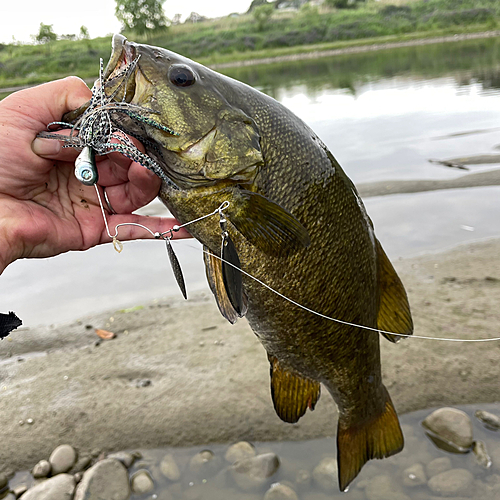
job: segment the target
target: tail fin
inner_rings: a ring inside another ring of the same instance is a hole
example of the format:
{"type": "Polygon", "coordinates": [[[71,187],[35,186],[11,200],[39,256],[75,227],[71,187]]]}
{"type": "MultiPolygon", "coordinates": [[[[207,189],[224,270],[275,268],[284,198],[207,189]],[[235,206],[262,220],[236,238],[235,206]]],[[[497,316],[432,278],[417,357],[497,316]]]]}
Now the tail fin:
{"type": "Polygon", "coordinates": [[[340,488],[343,492],[356,476],[367,461],[375,458],[379,459],[393,455],[402,450],[404,445],[404,440],[396,412],[387,391],[383,386],[386,398],[383,412],[376,415],[369,420],[357,425],[343,425],[341,413],[339,417],[337,440],[338,471],[340,488]]]}

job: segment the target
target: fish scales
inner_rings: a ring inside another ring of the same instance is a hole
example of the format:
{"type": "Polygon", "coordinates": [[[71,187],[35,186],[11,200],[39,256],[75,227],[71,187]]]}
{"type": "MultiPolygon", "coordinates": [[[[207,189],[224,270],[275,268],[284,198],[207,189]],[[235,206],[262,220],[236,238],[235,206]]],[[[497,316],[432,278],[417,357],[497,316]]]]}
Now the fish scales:
{"type": "MultiPolygon", "coordinates": [[[[355,324],[408,335],[413,329],[407,297],[402,284],[374,234],[373,227],[354,186],[330,152],[313,131],[290,111],[273,99],[242,83],[231,79],[167,50],[129,42],[119,34],[113,40],[114,51],[105,75],[111,82],[127,62],[140,56],[134,75],[127,84],[127,102],[150,109],[158,123],[156,127],[122,113],[117,119],[145,143],[148,154],[156,160],[178,189],[163,183],[159,197],[182,224],[211,212],[227,200],[231,204],[224,213],[228,220],[228,231],[237,251],[243,270],[294,301],[321,314],[355,324]]],[[[251,327],[266,349],[270,363],[271,393],[276,413],[286,422],[296,422],[308,409],[313,409],[320,396],[320,382],[331,392],[339,410],[337,445],[340,489],[344,490],[368,460],[392,455],[403,448],[403,439],[396,413],[382,381],[378,334],[359,327],[343,325],[310,313],[287,301],[243,274],[243,303],[235,306],[227,283],[222,278],[222,265],[217,258],[205,255],[208,280],[222,314],[232,323],[245,314],[251,327]]],[[[190,233],[201,242],[207,251],[220,256],[221,230],[217,221],[211,218],[189,226],[190,233]]],[[[398,337],[383,333],[392,342],[398,337]]]]}

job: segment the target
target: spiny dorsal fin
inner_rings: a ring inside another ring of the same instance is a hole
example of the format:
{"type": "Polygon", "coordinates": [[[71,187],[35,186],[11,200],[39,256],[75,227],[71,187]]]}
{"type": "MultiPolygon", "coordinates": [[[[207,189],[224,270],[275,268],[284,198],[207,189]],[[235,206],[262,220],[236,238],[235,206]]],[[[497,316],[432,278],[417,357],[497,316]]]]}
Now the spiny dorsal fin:
{"type": "Polygon", "coordinates": [[[269,355],[271,382],[271,392],[275,410],[278,416],[284,421],[290,423],[296,423],[305,413],[308,407],[313,411],[320,396],[320,383],[293,373],[283,368],[275,357],[269,355]]]}
{"type": "Polygon", "coordinates": [[[247,297],[243,291],[243,308],[240,314],[237,313],[232,305],[227,293],[224,283],[222,269],[222,264],[221,260],[214,256],[206,246],[204,246],[204,252],[203,252],[206,270],[207,279],[211,290],[214,295],[221,314],[233,325],[239,317],[243,317],[247,311],[247,297]]]}
{"type": "Polygon", "coordinates": [[[228,218],[250,243],[266,253],[271,255],[275,255],[295,249],[309,246],[310,240],[307,230],[293,215],[279,205],[259,194],[239,188],[234,194],[235,202],[231,204],[227,211],[228,218]]]}
{"type": "MultiPolygon", "coordinates": [[[[378,240],[376,240],[376,244],[378,263],[378,274],[380,294],[380,302],[377,320],[377,327],[381,330],[409,335],[413,334],[413,324],[408,299],[403,285],[400,279],[378,240]]],[[[403,337],[382,333],[385,338],[395,343],[403,337]]]]}
{"type": "Polygon", "coordinates": [[[339,413],[337,440],[338,474],[340,490],[344,491],[351,482],[358,474],[365,463],[371,459],[388,457],[401,451],[404,445],[404,438],[399,423],[397,415],[386,389],[383,387],[385,402],[382,412],[356,425],[344,421],[342,412],[339,413]]]}

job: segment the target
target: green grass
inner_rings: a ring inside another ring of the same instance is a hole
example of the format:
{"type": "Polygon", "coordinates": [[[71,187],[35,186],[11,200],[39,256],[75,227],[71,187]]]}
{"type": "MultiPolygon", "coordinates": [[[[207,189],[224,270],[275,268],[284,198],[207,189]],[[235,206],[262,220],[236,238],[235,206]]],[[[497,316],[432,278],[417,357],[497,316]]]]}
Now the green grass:
{"type": "MultiPolygon", "coordinates": [[[[500,26],[500,2],[496,0],[406,0],[382,1],[368,0],[356,9],[311,11],[294,13],[274,13],[271,21],[261,31],[257,31],[255,22],[251,15],[209,21],[192,25],[185,24],[171,27],[166,33],[141,39],[131,34],[130,39],[164,47],[209,65],[252,59],[256,59],[321,50],[326,50],[373,43],[391,42],[458,33],[466,33],[490,30],[500,26]]],[[[108,59],[110,54],[110,39],[106,37],[89,40],[70,41],[60,40],[48,46],[26,45],[0,45],[0,87],[6,87],[38,83],[72,74],[85,78],[96,77],[99,58],[108,59]]]]}

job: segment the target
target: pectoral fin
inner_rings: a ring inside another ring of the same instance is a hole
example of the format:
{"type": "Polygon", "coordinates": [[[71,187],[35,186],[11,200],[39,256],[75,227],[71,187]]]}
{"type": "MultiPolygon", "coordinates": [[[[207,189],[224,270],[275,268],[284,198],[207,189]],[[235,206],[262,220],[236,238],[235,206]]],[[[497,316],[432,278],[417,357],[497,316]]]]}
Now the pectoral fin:
{"type": "MultiPolygon", "coordinates": [[[[380,302],[377,320],[377,327],[381,330],[409,335],[413,334],[413,324],[408,299],[403,285],[400,279],[383,249],[378,239],[376,243],[378,263],[378,270],[380,294],[380,302]]],[[[385,338],[394,343],[398,342],[402,337],[385,333],[381,333],[385,338]]]]}
{"type": "Polygon", "coordinates": [[[239,317],[243,317],[246,313],[247,309],[247,298],[244,291],[242,297],[242,309],[239,314],[233,306],[227,292],[224,282],[222,267],[222,261],[211,253],[208,247],[204,246],[204,257],[207,279],[211,290],[215,297],[219,309],[222,315],[233,325],[239,317]]]}
{"type": "Polygon", "coordinates": [[[271,392],[275,410],[278,416],[284,421],[290,423],[296,423],[305,413],[308,407],[313,411],[320,396],[320,383],[314,380],[308,379],[287,370],[281,366],[277,358],[269,355],[271,382],[271,392]]]}
{"type": "Polygon", "coordinates": [[[275,255],[295,249],[309,246],[310,242],[308,232],[300,222],[291,214],[279,205],[259,194],[246,190],[240,189],[234,191],[234,201],[227,210],[228,219],[249,242],[267,254],[275,255]]]}

